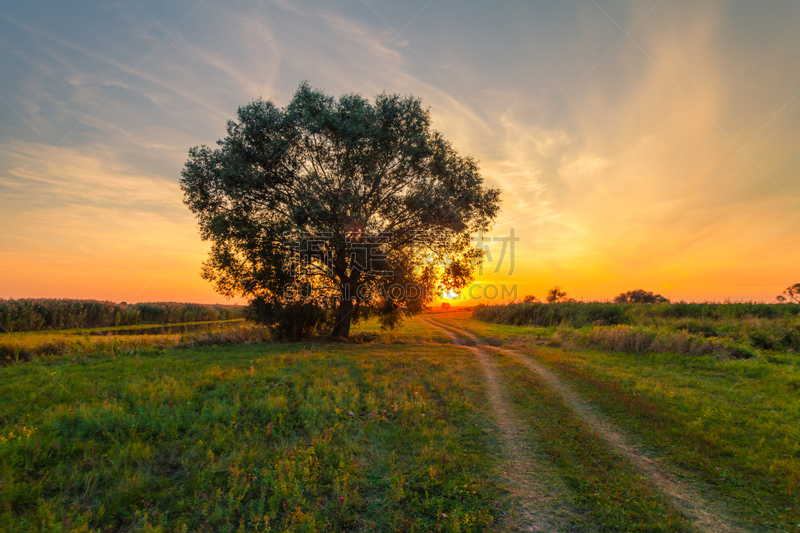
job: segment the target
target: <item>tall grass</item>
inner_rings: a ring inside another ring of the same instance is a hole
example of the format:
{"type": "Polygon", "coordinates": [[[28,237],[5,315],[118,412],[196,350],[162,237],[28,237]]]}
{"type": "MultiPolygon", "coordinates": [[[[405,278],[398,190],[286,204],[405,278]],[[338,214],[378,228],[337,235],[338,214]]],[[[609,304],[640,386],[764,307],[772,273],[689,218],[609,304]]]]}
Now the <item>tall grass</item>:
{"type": "Polygon", "coordinates": [[[595,303],[562,303],[554,304],[532,303],[518,303],[520,304],[496,305],[492,306],[480,305],[473,309],[473,318],[488,322],[511,325],[533,325],[544,326],[569,325],[575,327],[596,323],[613,325],[627,323],[629,319],[626,308],[631,304],[595,303]]]}
{"type": "Polygon", "coordinates": [[[743,303],[710,303],[622,304],[593,302],[589,303],[528,304],[524,303],[492,306],[479,306],[473,309],[473,318],[490,323],[520,326],[537,326],[549,329],[544,336],[552,336],[554,342],[581,347],[595,347],[614,351],[634,353],[649,352],[669,352],[690,355],[722,355],[738,358],[749,358],[755,354],[753,350],[788,351],[800,352],[800,305],[743,303]]]}
{"type": "Polygon", "coordinates": [[[242,310],[241,306],[213,305],[168,302],[131,304],[92,300],[46,299],[0,299],[0,331],[13,332],[133,325],[141,324],[170,323],[219,320],[224,320],[242,317],[242,310]]]}
{"type": "Polygon", "coordinates": [[[268,329],[262,326],[237,323],[230,325],[226,323],[220,326],[209,324],[205,330],[179,334],[173,333],[111,336],[69,335],[54,333],[31,335],[20,335],[14,334],[0,336],[0,366],[39,360],[53,360],[65,356],[82,358],[98,356],[114,356],[144,350],[160,350],[170,348],[187,348],[205,346],[219,346],[235,344],[260,344],[273,342],[268,329]]]}
{"type": "Polygon", "coordinates": [[[574,346],[600,348],[608,351],[632,353],[652,352],[657,353],[675,353],[687,355],[714,355],[739,359],[749,359],[757,354],[745,345],[740,344],[729,338],[708,338],[681,330],[675,331],[663,328],[617,325],[610,327],[597,327],[559,330],[554,336],[555,340],[574,346]]]}
{"type": "Polygon", "coordinates": [[[667,319],[707,319],[714,320],[756,318],[792,318],[800,316],[800,305],[754,303],[754,302],[720,303],[713,302],[697,303],[682,302],[658,304],[642,304],[591,302],[571,302],[554,304],[534,303],[515,303],[504,305],[479,305],[473,309],[473,318],[492,323],[512,325],[531,325],[546,326],[565,325],[576,327],[594,324],[599,325],[638,324],[667,319]]]}

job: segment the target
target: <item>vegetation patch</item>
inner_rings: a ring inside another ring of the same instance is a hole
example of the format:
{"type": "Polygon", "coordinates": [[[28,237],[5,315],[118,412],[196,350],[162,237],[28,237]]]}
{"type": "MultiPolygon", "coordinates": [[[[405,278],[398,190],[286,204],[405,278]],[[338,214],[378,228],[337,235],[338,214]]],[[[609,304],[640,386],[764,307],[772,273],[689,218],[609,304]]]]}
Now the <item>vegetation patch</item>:
{"type": "Polygon", "coordinates": [[[575,302],[550,304],[528,303],[491,306],[479,306],[473,309],[472,318],[485,322],[505,325],[528,326],[525,330],[546,345],[582,348],[594,348],[631,353],[653,352],[692,355],[714,355],[725,358],[744,359],[754,357],[762,350],[800,352],[800,305],[738,303],[734,304],[684,303],[640,304],[620,303],[585,303],[575,302]]]}
{"type": "Polygon", "coordinates": [[[72,361],[108,358],[113,359],[120,356],[138,356],[150,351],[177,347],[182,348],[200,346],[260,343],[271,342],[272,338],[266,328],[238,322],[205,324],[205,329],[188,333],[174,334],[154,334],[94,335],[95,330],[85,330],[82,336],[77,331],[61,332],[33,332],[6,334],[0,334],[0,365],[6,365],[34,361],[46,361],[68,356],[72,361]]]}
{"type": "Polygon", "coordinates": [[[344,531],[477,531],[505,528],[509,509],[486,430],[482,386],[472,360],[454,347],[373,343],[299,346],[290,344],[245,344],[163,351],[143,350],[132,356],[14,365],[0,368],[0,503],[0,531],[344,531]]]}
{"type": "Polygon", "coordinates": [[[0,332],[8,333],[29,331],[138,325],[136,324],[160,324],[228,320],[242,317],[243,310],[241,306],[172,303],[145,303],[131,304],[92,300],[46,299],[0,299],[0,332]]]}
{"type": "Polygon", "coordinates": [[[769,304],[749,302],[731,303],[688,303],[684,302],[644,304],[628,303],[574,302],[546,303],[513,303],[506,305],[478,305],[473,310],[473,318],[498,324],[550,326],[563,325],[575,327],[590,325],[643,324],[675,319],[708,319],[713,320],[762,318],[767,319],[796,318],[800,316],[800,305],[769,304]]]}

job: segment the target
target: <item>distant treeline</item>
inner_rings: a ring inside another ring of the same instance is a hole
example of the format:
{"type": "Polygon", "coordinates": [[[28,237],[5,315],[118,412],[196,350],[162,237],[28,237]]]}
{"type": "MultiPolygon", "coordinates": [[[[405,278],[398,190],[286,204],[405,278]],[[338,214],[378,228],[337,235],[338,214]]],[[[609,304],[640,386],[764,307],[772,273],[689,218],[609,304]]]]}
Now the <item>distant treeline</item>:
{"type": "Polygon", "coordinates": [[[666,319],[695,319],[722,320],[726,319],[795,317],[800,315],[800,305],[786,304],[771,304],[748,302],[726,303],[690,303],[684,302],[648,304],[613,303],[593,302],[547,303],[515,303],[504,305],[479,305],[473,309],[473,317],[480,320],[501,324],[516,325],[534,325],[547,327],[561,325],[576,327],[582,327],[588,325],[638,325],[666,319]]]}
{"type": "Polygon", "coordinates": [[[12,332],[137,325],[145,324],[175,323],[235,319],[242,317],[244,307],[225,305],[208,305],[187,303],[159,302],[131,304],[92,300],[50,299],[0,299],[0,332],[12,332]]]}

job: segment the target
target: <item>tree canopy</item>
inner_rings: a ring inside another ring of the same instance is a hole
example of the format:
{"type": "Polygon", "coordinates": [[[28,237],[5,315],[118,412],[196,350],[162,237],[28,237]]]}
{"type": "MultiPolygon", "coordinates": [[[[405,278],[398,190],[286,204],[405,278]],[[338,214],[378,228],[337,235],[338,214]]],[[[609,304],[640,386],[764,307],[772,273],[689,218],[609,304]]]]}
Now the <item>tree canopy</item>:
{"type": "Polygon", "coordinates": [[[668,299],[659,294],[656,294],[651,291],[646,291],[642,289],[636,289],[638,290],[633,290],[622,293],[615,297],[613,301],[616,303],[669,303],[668,299]]]}
{"type": "Polygon", "coordinates": [[[568,301],[569,299],[566,291],[563,291],[560,286],[556,286],[548,291],[546,299],[547,303],[558,303],[568,301]]]}
{"type": "Polygon", "coordinates": [[[800,283],[796,283],[788,287],[784,290],[782,295],[778,295],[776,298],[779,302],[783,303],[785,302],[800,303],[800,283]]]}
{"type": "Polygon", "coordinates": [[[180,180],[185,202],[198,219],[202,238],[213,243],[202,273],[222,295],[250,298],[253,316],[290,336],[302,336],[319,327],[329,328],[333,337],[348,337],[351,318],[377,312],[384,325],[392,326],[402,315],[417,312],[440,291],[461,289],[471,281],[473,270],[484,255],[473,243],[470,234],[489,231],[500,207],[499,190],[485,187],[476,160],[460,155],[442,135],[431,128],[430,113],[416,97],[380,94],[371,102],[358,94],[347,94],[335,99],[303,82],[285,109],[260,99],[239,108],[237,119],[227,123],[227,136],[213,149],[203,145],[191,149],[180,180]]]}

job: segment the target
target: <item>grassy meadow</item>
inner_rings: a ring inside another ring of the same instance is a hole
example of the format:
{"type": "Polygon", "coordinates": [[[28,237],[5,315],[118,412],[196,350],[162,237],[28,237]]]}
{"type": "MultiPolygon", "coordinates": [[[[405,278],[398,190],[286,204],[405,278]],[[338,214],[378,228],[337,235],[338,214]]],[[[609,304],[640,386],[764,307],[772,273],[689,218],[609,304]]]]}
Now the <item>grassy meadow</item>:
{"type": "Polygon", "coordinates": [[[481,385],[472,360],[434,333],[412,328],[413,345],[386,343],[315,345],[257,343],[140,350],[132,355],[98,351],[85,358],[37,361],[0,367],[0,503],[0,530],[5,531],[426,531],[475,531],[501,526],[512,511],[504,495],[490,443],[481,385]]]}
{"type": "Polygon", "coordinates": [[[665,468],[699,487],[703,495],[722,502],[747,531],[800,531],[800,429],[800,358],[794,349],[768,349],[751,342],[753,330],[791,328],[798,317],[676,317],[658,323],[511,325],[479,320],[467,312],[425,314],[386,334],[373,322],[360,323],[348,343],[275,343],[264,328],[247,325],[177,334],[110,336],[39,332],[0,335],[0,343],[73,342],[66,352],[7,361],[0,369],[0,531],[518,531],[520,508],[507,474],[509,465],[487,393],[486,377],[471,349],[458,345],[434,325],[439,323],[465,329],[487,342],[485,348],[538,470],[526,473],[543,481],[544,499],[559,523],[557,531],[671,532],[700,531],[642,471],[606,443],[545,381],[514,359],[490,346],[510,348],[550,369],[665,468]],[[636,350],[592,340],[590,332],[649,327],[679,335],[681,320],[693,319],[736,334],[710,338],[748,350],[746,355],[719,349],[691,351],[651,343],[636,350]]]}
{"type": "MultiPolygon", "coordinates": [[[[466,313],[452,314],[442,321],[464,327],[492,345],[509,347],[548,365],[572,385],[575,390],[601,408],[608,417],[647,446],[722,495],[752,523],[759,524],[754,530],[800,531],[800,355],[796,349],[776,349],[775,344],[761,343],[759,339],[798,330],[800,323],[795,312],[800,306],[773,306],[790,310],[790,315],[765,318],[749,316],[737,320],[729,316],[700,317],[705,330],[730,333],[719,341],[739,349],[699,350],[668,344],[669,336],[680,335],[686,318],[666,318],[658,325],[573,326],[566,324],[548,326],[497,324],[472,318],[466,313]],[[637,328],[657,328],[648,341],[637,344],[637,328]]],[[[487,318],[487,309],[476,308],[473,316],[487,318]]],[[[504,308],[495,313],[509,313],[504,308]]]]}

